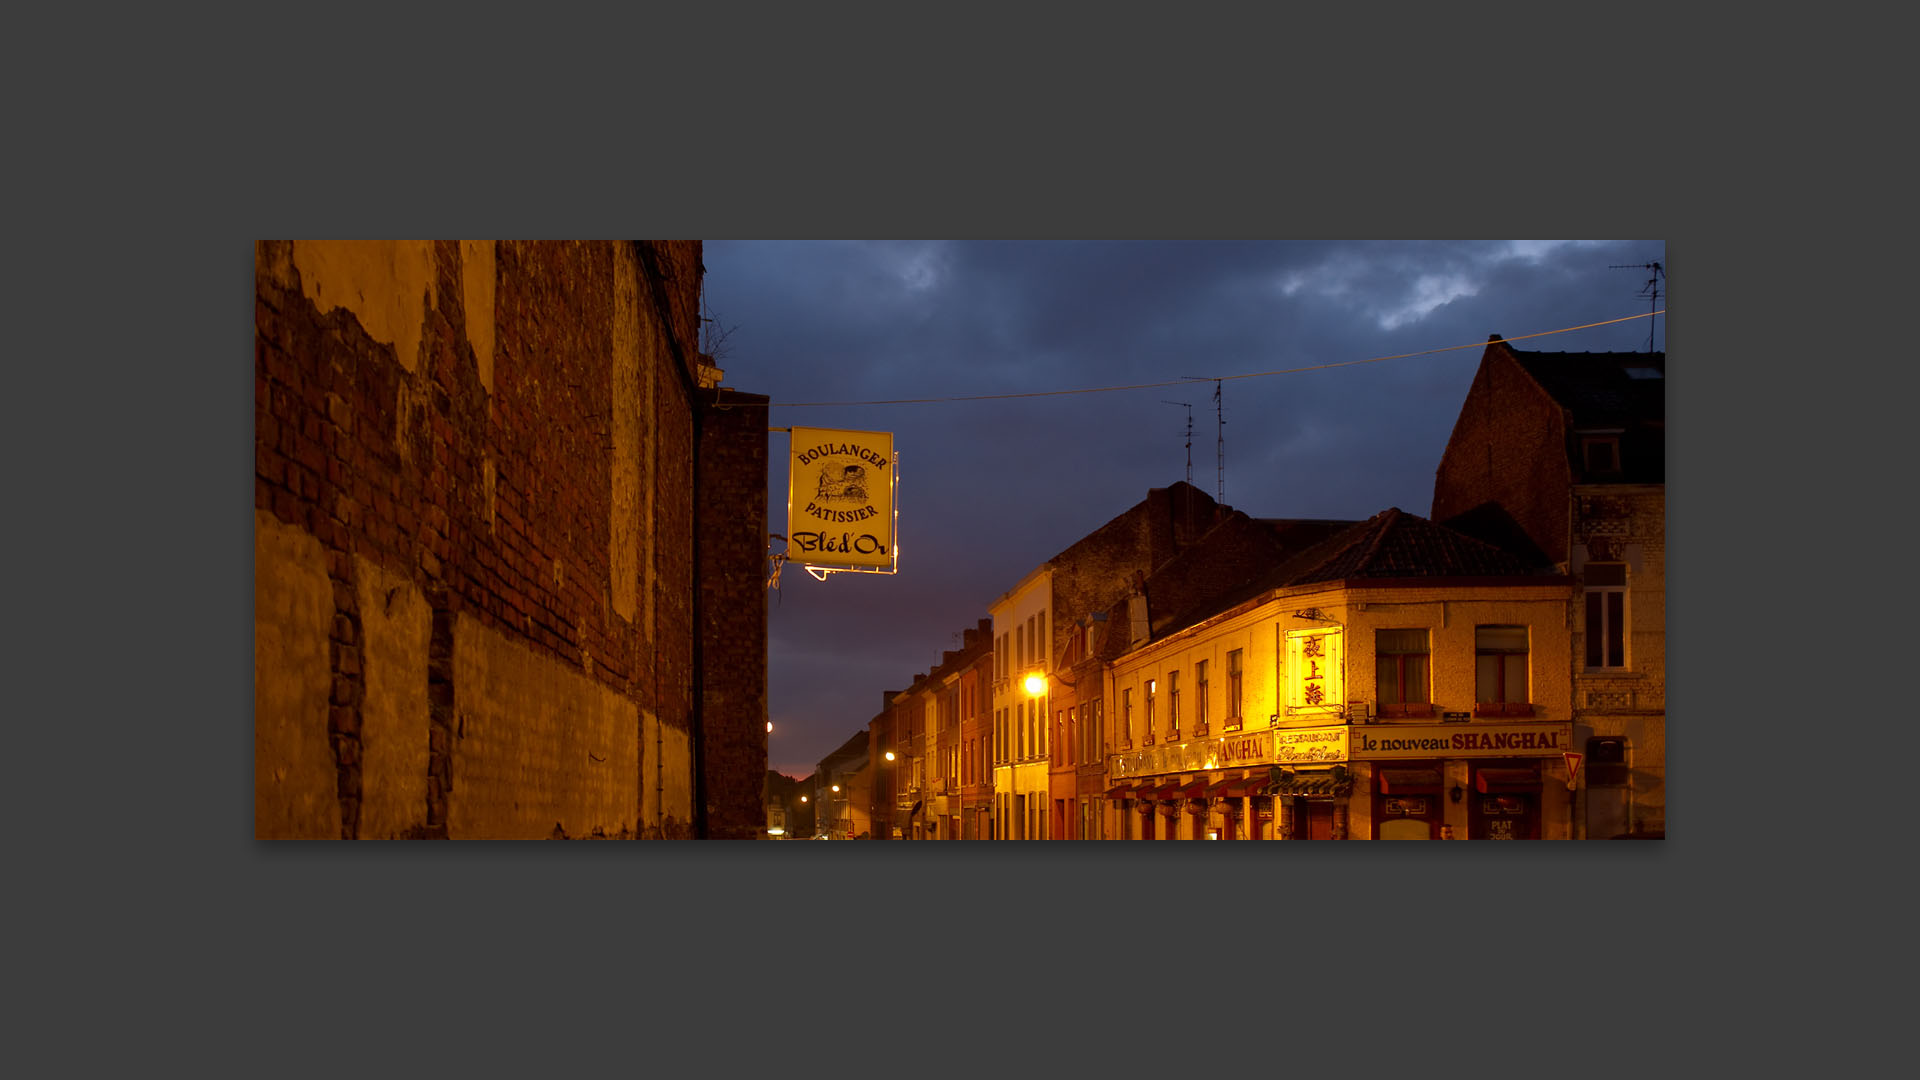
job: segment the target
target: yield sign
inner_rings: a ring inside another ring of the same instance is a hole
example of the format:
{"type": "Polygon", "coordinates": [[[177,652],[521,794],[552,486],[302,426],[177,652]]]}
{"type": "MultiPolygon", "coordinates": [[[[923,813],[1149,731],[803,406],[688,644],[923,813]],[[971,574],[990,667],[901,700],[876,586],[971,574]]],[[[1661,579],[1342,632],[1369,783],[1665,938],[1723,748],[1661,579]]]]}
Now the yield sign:
{"type": "Polygon", "coordinates": [[[1562,752],[1567,765],[1567,786],[1569,791],[1575,790],[1577,774],[1583,759],[1584,755],[1578,752],[1562,752]]]}

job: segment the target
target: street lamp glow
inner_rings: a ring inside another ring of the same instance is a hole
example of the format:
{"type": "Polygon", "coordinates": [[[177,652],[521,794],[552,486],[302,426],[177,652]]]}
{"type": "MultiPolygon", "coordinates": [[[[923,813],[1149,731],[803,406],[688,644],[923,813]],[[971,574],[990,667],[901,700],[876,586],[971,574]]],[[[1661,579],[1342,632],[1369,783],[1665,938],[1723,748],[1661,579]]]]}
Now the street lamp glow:
{"type": "Polygon", "coordinates": [[[799,800],[803,803],[808,802],[808,797],[804,795],[801,795],[799,800]]]}
{"type": "Polygon", "coordinates": [[[1037,697],[1042,695],[1046,688],[1046,683],[1044,678],[1040,673],[1036,672],[1027,676],[1024,685],[1028,695],[1037,697]]]}
{"type": "Polygon", "coordinates": [[[840,792],[841,789],[839,785],[835,784],[831,786],[831,790],[836,793],[840,792]]]}
{"type": "Polygon", "coordinates": [[[771,733],[773,729],[773,724],[769,720],[766,725],[767,732],[771,733]]]}
{"type": "Polygon", "coordinates": [[[892,751],[886,751],[884,755],[886,761],[892,762],[892,761],[896,760],[896,754],[892,751]]]}

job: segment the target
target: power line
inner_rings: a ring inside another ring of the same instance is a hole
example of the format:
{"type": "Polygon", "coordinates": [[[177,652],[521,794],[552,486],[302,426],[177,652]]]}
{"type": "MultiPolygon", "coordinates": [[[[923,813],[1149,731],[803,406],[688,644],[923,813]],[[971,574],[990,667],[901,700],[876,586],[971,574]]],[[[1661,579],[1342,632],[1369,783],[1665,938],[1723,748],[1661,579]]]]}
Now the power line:
{"type": "MultiPolygon", "coordinates": [[[[770,402],[768,408],[830,407],[896,405],[1018,399],[1125,391],[1187,384],[1200,378],[1219,381],[1297,374],[1348,366],[1441,353],[1486,346],[1485,339],[1464,344],[1404,353],[1267,371],[1203,377],[1190,377],[1145,383],[1049,391],[860,401],[770,402]]],[[[1510,342],[1583,330],[1665,314],[1664,309],[1571,327],[1501,338],[1510,342]]]]}

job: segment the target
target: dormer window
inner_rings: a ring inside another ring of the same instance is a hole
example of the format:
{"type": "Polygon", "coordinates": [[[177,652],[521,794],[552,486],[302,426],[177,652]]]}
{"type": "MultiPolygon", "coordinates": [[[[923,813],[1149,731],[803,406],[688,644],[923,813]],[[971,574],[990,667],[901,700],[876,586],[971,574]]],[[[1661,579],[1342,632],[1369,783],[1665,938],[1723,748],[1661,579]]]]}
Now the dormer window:
{"type": "Polygon", "coordinates": [[[1592,475],[1618,474],[1621,470],[1618,434],[1585,434],[1581,436],[1582,461],[1585,472],[1592,475]]]}

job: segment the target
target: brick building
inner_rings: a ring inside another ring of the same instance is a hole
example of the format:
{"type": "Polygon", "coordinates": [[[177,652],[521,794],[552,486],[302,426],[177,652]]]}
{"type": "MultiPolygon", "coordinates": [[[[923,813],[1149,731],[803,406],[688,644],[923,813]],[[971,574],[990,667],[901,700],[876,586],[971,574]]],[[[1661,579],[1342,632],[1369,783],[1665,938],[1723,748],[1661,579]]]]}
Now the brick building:
{"type": "Polygon", "coordinates": [[[257,837],[752,837],[765,833],[765,437],[763,398],[728,390],[698,351],[702,245],[695,242],[263,242],[256,247],[255,586],[257,837]]]}
{"type": "Polygon", "coordinates": [[[1592,838],[1665,834],[1665,632],[1664,353],[1575,353],[1519,351],[1495,335],[1489,341],[1435,476],[1434,519],[1518,551],[1535,550],[1575,582],[1571,660],[1575,738],[1586,757],[1585,782],[1579,786],[1581,836],[1592,838]]]}

